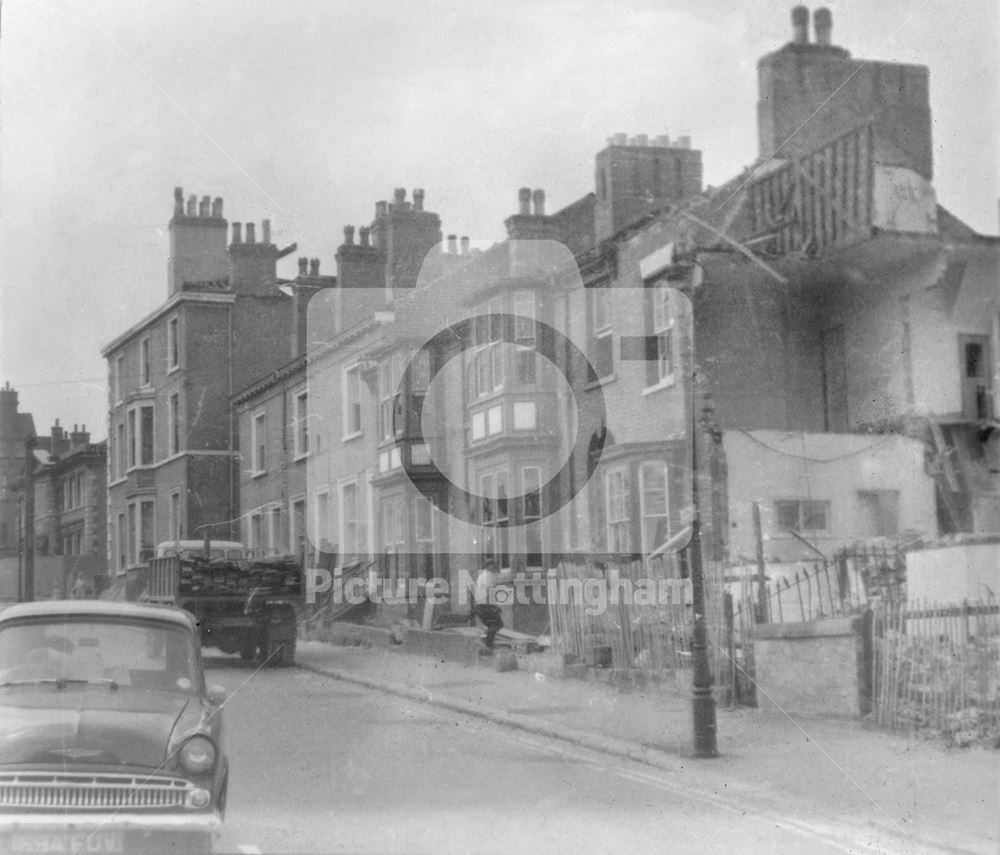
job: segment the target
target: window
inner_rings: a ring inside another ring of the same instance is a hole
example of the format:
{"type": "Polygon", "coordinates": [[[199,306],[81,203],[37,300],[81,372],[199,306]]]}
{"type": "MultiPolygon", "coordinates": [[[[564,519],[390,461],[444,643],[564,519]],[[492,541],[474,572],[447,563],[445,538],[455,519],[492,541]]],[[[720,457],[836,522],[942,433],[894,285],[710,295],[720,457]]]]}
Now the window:
{"type": "Polygon", "coordinates": [[[607,534],[607,548],[609,552],[631,552],[629,501],[629,484],[628,471],[625,466],[608,471],[605,476],[605,491],[607,534]]]}
{"type": "Polygon", "coordinates": [[[658,285],[650,290],[649,298],[651,302],[651,329],[654,352],[647,352],[647,386],[666,385],[674,381],[675,360],[674,323],[671,305],[671,289],[665,285],[658,285]]]}
{"type": "Polygon", "coordinates": [[[171,455],[179,453],[181,448],[180,434],[181,436],[180,418],[179,393],[172,393],[169,399],[169,451],[171,455]]]}
{"type": "Polygon", "coordinates": [[[343,427],[344,439],[351,438],[360,434],[363,428],[361,398],[361,385],[360,366],[356,365],[344,370],[344,404],[343,413],[344,423],[343,427]]]}
{"type": "Polygon", "coordinates": [[[308,421],[308,394],[305,390],[295,395],[293,406],[293,436],[294,456],[298,458],[307,456],[309,448],[308,421]]]}
{"type": "Polygon", "coordinates": [[[121,403],[124,397],[125,379],[124,377],[125,363],[124,355],[123,354],[116,357],[114,375],[114,395],[116,403],[121,403]]]}
{"type": "Polygon", "coordinates": [[[430,351],[426,349],[420,349],[412,356],[410,364],[410,373],[411,393],[415,395],[422,395],[426,393],[428,389],[430,381],[430,351]]]}
{"type": "Polygon", "coordinates": [[[151,465],[154,461],[153,439],[154,419],[154,408],[150,404],[129,409],[126,418],[127,468],[138,466],[151,465]]]}
{"type": "Polygon", "coordinates": [[[292,502],[288,530],[289,537],[288,542],[288,552],[302,559],[307,543],[306,518],[306,504],[304,499],[297,499],[292,502]]]}
{"type": "Polygon", "coordinates": [[[473,367],[474,397],[484,397],[502,389],[504,384],[502,309],[501,298],[497,297],[478,309],[474,324],[475,342],[472,360],[473,367]]]}
{"type": "Polygon", "coordinates": [[[528,291],[514,292],[515,335],[516,355],[516,382],[523,385],[535,384],[536,380],[537,365],[535,349],[536,345],[535,336],[535,293],[528,291]]]}
{"type": "Polygon", "coordinates": [[[251,515],[250,519],[249,536],[249,546],[256,550],[261,551],[264,544],[263,535],[263,515],[259,512],[251,515]]]}
{"type": "Polygon", "coordinates": [[[140,501],[140,540],[138,547],[139,560],[142,564],[155,555],[155,505],[153,501],[140,501]]]}
{"type": "Polygon", "coordinates": [[[168,351],[168,369],[172,370],[179,367],[180,361],[179,334],[179,318],[173,317],[168,320],[167,327],[168,351]]]}
{"type": "Polygon", "coordinates": [[[154,436],[153,429],[154,431],[154,411],[152,406],[143,406],[139,408],[140,414],[141,441],[140,444],[140,461],[141,465],[151,465],[154,461],[154,452],[153,448],[154,436]]]}
{"type": "Polygon", "coordinates": [[[534,401],[526,401],[513,403],[513,421],[515,430],[535,430],[537,427],[537,409],[534,401]]]}
{"type": "Polygon", "coordinates": [[[182,537],[180,504],[180,492],[174,492],[170,494],[169,515],[169,528],[168,533],[169,537],[179,539],[182,537]]]}
{"type": "Polygon", "coordinates": [[[776,520],[778,527],[783,530],[824,532],[828,530],[829,502],[808,500],[783,500],[775,502],[776,520]]]}
{"type": "Polygon", "coordinates": [[[269,514],[268,550],[270,554],[276,554],[280,552],[284,543],[283,520],[282,510],[280,506],[271,506],[269,514]]]}
{"type": "Polygon", "coordinates": [[[594,381],[611,375],[614,371],[611,298],[609,286],[605,284],[587,289],[588,303],[588,313],[591,330],[590,364],[588,368],[590,379],[594,381]]]}
{"type": "Polygon", "coordinates": [[[117,515],[116,535],[117,555],[117,559],[116,566],[118,571],[123,572],[127,566],[128,559],[126,514],[123,512],[117,515]]]}
{"type": "Polygon", "coordinates": [[[252,416],[251,433],[252,474],[256,476],[265,473],[267,468],[266,412],[258,412],[252,416]]]}
{"type": "Polygon", "coordinates": [[[505,467],[480,475],[481,515],[481,554],[484,559],[491,558],[495,560],[500,568],[510,568],[509,541],[509,528],[510,522],[508,502],[507,473],[505,467]]]}
{"type": "Polygon", "coordinates": [[[332,522],[332,511],[329,492],[324,490],[316,493],[315,521],[313,529],[315,546],[320,550],[327,553],[335,552],[335,547],[331,540],[332,522]]]}
{"type": "Polygon", "coordinates": [[[126,436],[126,425],[122,422],[116,426],[116,453],[114,457],[114,464],[116,468],[115,474],[116,478],[123,478],[128,467],[126,436]]]}
{"type": "Polygon", "coordinates": [[[151,352],[151,343],[150,338],[146,337],[141,340],[140,345],[140,360],[141,386],[147,386],[151,384],[152,375],[151,352]]]}
{"type": "Polygon", "coordinates": [[[364,515],[362,499],[356,481],[341,485],[342,533],[343,556],[358,558],[367,554],[367,525],[364,515]]]}
{"type": "Polygon", "coordinates": [[[525,559],[527,567],[542,567],[542,538],[540,469],[536,467],[523,467],[522,472],[522,492],[524,496],[524,513],[525,559]]]}
{"type": "Polygon", "coordinates": [[[435,571],[434,527],[433,508],[432,503],[423,496],[419,496],[411,503],[414,509],[414,537],[417,556],[417,576],[427,579],[433,578],[435,571]]]}
{"type": "Polygon", "coordinates": [[[394,353],[379,366],[379,403],[378,422],[379,438],[384,441],[392,440],[396,436],[402,433],[403,425],[401,406],[400,386],[402,373],[402,354],[394,353]]]}
{"type": "Polygon", "coordinates": [[[401,565],[402,557],[405,547],[405,527],[404,504],[402,497],[394,497],[384,501],[382,505],[381,524],[381,530],[383,565],[383,571],[389,579],[395,579],[405,574],[401,565]]]}
{"type": "Polygon", "coordinates": [[[642,551],[648,554],[667,541],[670,537],[668,511],[669,506],[668,491],[668,474],[667,463],[660,461],[651,461],[640,464],[640,496],[642,520],[641,529],[642,551]]]}

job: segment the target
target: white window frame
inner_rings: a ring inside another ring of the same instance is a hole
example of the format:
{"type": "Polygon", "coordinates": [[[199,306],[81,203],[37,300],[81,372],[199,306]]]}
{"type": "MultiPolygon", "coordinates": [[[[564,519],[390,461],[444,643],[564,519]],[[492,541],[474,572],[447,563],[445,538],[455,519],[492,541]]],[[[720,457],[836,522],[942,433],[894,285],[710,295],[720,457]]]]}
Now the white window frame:
{"type": "Polygon", "coordinates": [[[125,355],[122,353],[115,358],[114,379],[115,384],[114,389],[115,404],[121,404],[124,399],[124,387],[125,379],[124,375],[125,367],[125,355]]]}
{"type": "Polygon", "coordinates": [[[264,475],[267,471],[267,410],[261,409],[252,413],[251,420],[251,477],[257,477],[264,475]]]}
{"type": "Polygon", "coordinates": [[[359,362],[343,368],[343,403],[342,410],[343,414],[342,439],[346,441],[362,435],[364,430],[362,380],[361,375],[361,366],[359,362]]]}
{"type": "Polygon", "coordinates": [[[116,425],[115,441],[117,446],[115,451],[113,463],[112,462],[115,480],[124,478],[128,468],[128,445],[126,424],[123,420],[116,425]]]}
{"type": "Polygon", "coordinates": [[[789,498],[774,499],[773,505],[775,516],[775,528],[778,536],[790,537],[789,531],[804,533],[827,535],[832,531],[831,520],[831,501],[824,499],[817,499],[789,498]],[[808,528],[804,526],[806,505],[823,505],[825,528],[808,528]],[[797,504],[798,526],[793,529],[788,529],[780,524],[780,516],[779,505],[797,504]]]}
{"type": "Polygon", "coordinates": [[[669,466],[665,460],[646,460],[639,463],[639,490],[641,527],[640,534],[641,543],[643,552],[650,552],[668,539],[671,535],[670,526],[670,495],[669,466]],[[647,471],[653,467],[662,468],[663,478],[663,513],[650,513],[649,500],[647,493],[647,471]],[[665,536],[662,542],[654,543],[649,542],[655,535],[659,520],[664,520],[665,536]]]}
{"type": "Polygon", "coordinates": [[[393,440],[402,433],[403,425],[395,423],[396,404],[398,397],[402,395],[403,391],[400,387],[403,369],[403,355],[399,352],[395,352],[386,358],[379,366],[379,387],[378,438],[380,442],[388,442],[393,440]]]}
{"type": "Polygon", "coordinates": [[[341,548],[339,544],[335,544],[331,539],[333,532],[339,530],[338,522],[335,509],[331,499],[331,492],[327,486],[314,492],[313,526],[313,533],[312,544],[316,550],[323,550],[325,544],[329,547],[337,546],[339,552],[341,548]]]}
{"type": "Polygon", "coordinates": [[[308,389],[299,389],[293,395],[293,451],[295,460],[299,460],[308,456],[309,450],[308,416],[308,389]]]}
{"type": "Polygon", "coordinates": [[[167,319],[167,333],[168,365],[168,374],[180,368],[180,328],[178,315],[174,315],[167,319]]]}
{"type": "Polygon", "coordinates": [[[666,285],[661,284],[654,287],[652,295],[653,307],[652,316],[652,333],[656,340],[656,388],[673,385],[675,381],[676,365],[675,323],[671,309],[671,289],[666,285]]]}
{"type": "Polygon", "coordinates": [[[342,556],[360,558],[369,555],[369,528],[365,506],[365,499],[361,478],[350,478],[338,483],[339,501],[341,510],[339,531],[342,556]],[[353,511],[348,501],[348,490],[353,491],[353,511]]]}
{"type": "Polygon", "coordinates": [[[516,317],[514,334],[516,363],[514,368],[515,380],[520,385],[534,385],[537,381],[538,362],[536,352],[535,322],[537,318],[536,294],[532,291],[515,291],[513,295],[513,313],[516,317]]]}
{"type": "Polygon", "coordinates": [[[269,554],[277,554],[281,552],[282,534],[282,530],[283,510],[281,505],[276,503],[269,505],[267,512],[267,547],[269,554]]]}
{"type": "Polygon", "coordinates": [[[125,431],[127,448],[126,461],[126,471],[154,466],[156,462],[155,432],[156,416],[154,403],[147,401],[129,407],[126,414],[126,427],[125,431]],[[143,453],[146,437],[143,427],[143,410],[150,410],[152,414],[149,420],[149,459],[145,461],[143,453]]]}
{"type": "Polygon", "coordinates": [[[259,555],[263,555],[264,541],[264,513],[259,509],[249,514],[247,543],[248,547],[254,550],[259,555]]]}
{"type": "Polygon", "coordinates": [[[608,347],[610,354],[608,371],[595,377],[597,381],[612,377],[615,371],[615,360],[613,336],[614,320],[613,303],[610,284],[604,283],[586,289],[588,304],[588,326],[591,342],[590,359],[595,368],[598,357],[597,351],[599,347],[608,347]],[[610,339],[609,343],[605,345],[605,339],[610,339]]]}
{"type": "Polygon", "coordinates": [[[288,552],[301,559],[303,547],[308,555],[309,547],[308,503],[305,495],[297,495],[290,499],[288,505],[288,515],[289,523],[287,527],[288,544],[288,552]],[[297,507],[301,505],[301,511],[297,507]]]}
{"type": "Polygon", "coordinates": [[[631,552],[632,524],[629,511],[630,505],[630,473],[627,464],[607,469],[604,476],[605,497],[605,516],[607,547],[608,552],[631,552]]]}
{"type": "Polygon", "coordinates": [[[179,392],[172,392],[168,399],[168,431],[169,455],[172,456],[180,453],[182,449],[180,407],[180,396],[179,392]]]}
{"type": "Polygon", "coordinates": [[[177,540],[181,539],[180,525],[181,509],[181,496],[180,491],[174,491],[170,493],[168,511],[168,531],[169,537],[177,540]]]}
{"type": "Polygon", "coordinates": [[[145,388],[151,386],[153,377],[152,362],[152,344],[151,337],[147,335],[141,339],[139,348],[140,354],[140,386],[145,388]]]}

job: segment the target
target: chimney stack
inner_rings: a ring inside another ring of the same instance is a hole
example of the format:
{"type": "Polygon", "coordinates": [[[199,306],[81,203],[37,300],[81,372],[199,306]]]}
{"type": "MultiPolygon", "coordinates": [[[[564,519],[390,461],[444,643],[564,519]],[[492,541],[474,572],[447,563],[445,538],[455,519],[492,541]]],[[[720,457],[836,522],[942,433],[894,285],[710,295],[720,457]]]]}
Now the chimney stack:
{"type": "Polygon", "coordinates": [[[228,278],[230,264],[226,245],[228,228],[222,215],[223,201],[221,197],[212,198],[206,195],[200,199],[193,193],[185,198],[183,187],[176,186],[173,193],[173,215],[169,224],[168,295],[172,295],[192,286],[209,282],[216,282],[228,278]]]}
{"type": "Polygon", "coordinates": [[[237,245],[242,244],[243,241],[242,236],[242,224],[238,222],[232,222],[232,244],[237,245]]]}
{"type": "Polygon", "coordinates": [[[202,197],[201,202],[200,200],[198,215],[206,218],[210,216],[211,206],[211,199],[208,195],[202,197]]]}
{"type": "Polygon", "coordinates": [[[60,425],[58,417],[51,429],[51,436],[54,442],[58,442],[62,440],[64,436],[64,429],[60,425]]]}
{"type": "Polygon", "coordinates": [[[376,218],[383,218],[387,216],[388,210],[388,201],[380,201],[376,203],[376,218]]]}
{"type": "Polygon", "coordinates": [[[545,212],[545,191],[541,189],[535,189],[532,195],[533,207],[535,216],[544,216],[545,212]]]}
{"type": "Polygon", "coordinates": [[[793,43],[797,45],[805,45],[809,43],[808,30],[810,13],[808,8],[802,4],[793,8],[791,13],[793,36],[793,43]]]}
{"type": "Polygon", "coordinates": [[[262,219],[262,242],[265,244],[271,244],[271,233],[270,235],[271,224],[269,219],[262,219]]]}
{"type": "Polygon", "coordinates": [[[301,278],[307,276],[308,258],[304,256],[302,256],[297,259],[298,269],[298,276],[301,278]]]}
{"type": "Polygon", "coordinates": [[[518,197],[519,201],[519,215],[525,216],[530,215],[531,193],[530,188],[525,187],[519,189],[518,197]]]}
{"type": "Polygon", "coordinates": [[[178,186],[174,190],[174,216],[184,216],[184,209],[183,188],[178,186]]]}
{"type": "Polygon", "coordinates": [[[255,224],[251,222],[246,224],[246,244],[255,244],[256,240],[255,229],[255,224]]]}
{"type": "Polygon", "coordinates": [[[344,245],[354,245],[355,227],[352,225],[348,225],[343,228],[344,238],[344,245]]]}
{"type": "Polygon", "coordinates": [[[197,198],[195,194],[190,194],[187,201],[187,216],[192,217],[197,216],[197,198]]]}
{"type": "Polygon", "coordinates": [[[417,188],[412,191],[413,203],[413,209],[416,211],[423,211],[425,192],[423,188],[417,188]]]}
{"type": "Polygon", "coordinates": [[[394,210],[402,210],[406,208],[406,192],[405,188],[396,188],[394,191],[394,199],[393,206],[394,210]]]}
{"type": "Polygon", "coordinates": [[[370,234],[370,227],[360,227],[359,231],[360,241],[360,246],[364,247],[368,247],[370,244],[369,238],[370,234]]]}
{"type": "Polygon", "coordinates": [[[220,197],[216,197],[212,204],[211,216],[214,218],[223,218],[223,199],[220,197]]]}
{"type": "Polygon", "coordinates": [[[470,249],[470,240],[468,236],[463,236],[460,240],[461,251],[461,255],[465,256],[469,255],[470,249]]]}
{"type": "Polygon", "coordinates": [[[627,146],[628,142],[628,137],[626,133],[619,132],[614,135],[614,145],[619,146],[627,146]]]}
{"type": "Polygon", "coordinates": [[[825,7],[821,7],[813,13],[813,20],[816,44],[820,46],[830,46],[832,43],[832,15],[831,10],[825,7]]]}
{"type": "Polygon", "coordinates": [[[318,258],[314,258],[309,261],[309,275],[312,277],[318,277],[320,268],[320,261],[318,258]]]}

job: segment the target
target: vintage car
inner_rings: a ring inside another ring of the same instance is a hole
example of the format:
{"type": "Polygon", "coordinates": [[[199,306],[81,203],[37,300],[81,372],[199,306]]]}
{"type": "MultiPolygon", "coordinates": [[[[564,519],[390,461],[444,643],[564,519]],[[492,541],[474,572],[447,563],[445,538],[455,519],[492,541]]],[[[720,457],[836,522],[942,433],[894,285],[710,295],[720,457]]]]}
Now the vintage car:
{"type": "Polygon", "coordinates": [[[228,766],[224,752],[221,707],[226,691],[205,686],[197,628],[191,614],[173,607],[76,600],[15,605],[0,613],[0,852],[171,853],[209,853],[225,812],[228,766]]]}

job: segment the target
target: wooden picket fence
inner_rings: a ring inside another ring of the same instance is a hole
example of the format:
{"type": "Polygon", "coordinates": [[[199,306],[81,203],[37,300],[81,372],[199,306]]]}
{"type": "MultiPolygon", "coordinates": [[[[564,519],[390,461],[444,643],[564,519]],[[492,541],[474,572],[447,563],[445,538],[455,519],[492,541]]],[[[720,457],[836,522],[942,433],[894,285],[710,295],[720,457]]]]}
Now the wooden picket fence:
{"type": "Polygon", "coordinates": [[[1000,607],[994,601],[956,604],[883,602],[874,607],[873,717],[878,724],[889,729],[940,737],[953,744],[969,744],[981,739],[1000,739],[1000,607]]]}
{"type": "MultiPolygon", "coordinates": [[[[549,598],[548,605],[554,652],[575,657],[582,662],[607,665],[616,669],[639,669],[649,671],[661,671],[690,666],[691,618],[690,601],[679,586],[666,589],[671,595],[666,602],[642,604],[627,602],[608,603],[606,608],[594,607],[594,594],[601,585],[609,595],[610,568],[589,563],[559,563],[555,581],[566,596],[549,598]]],[[[675,578],[676,569],[668,561],[651,568],[640,560],[616,565],[618,578],[631,581],[651,578],[675,578]]]]}

